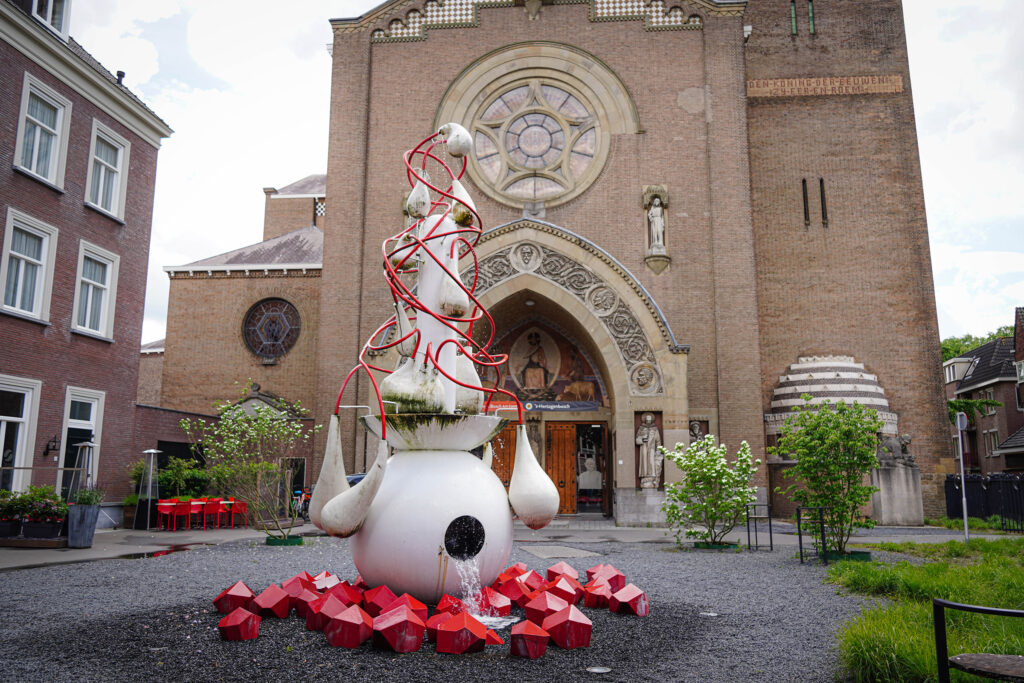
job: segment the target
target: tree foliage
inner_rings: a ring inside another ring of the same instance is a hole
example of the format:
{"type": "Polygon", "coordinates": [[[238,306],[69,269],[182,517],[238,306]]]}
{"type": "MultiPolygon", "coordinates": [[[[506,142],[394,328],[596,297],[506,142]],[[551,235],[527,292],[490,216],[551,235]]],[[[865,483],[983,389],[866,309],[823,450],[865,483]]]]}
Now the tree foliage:
{"type": "Polygon", "coordinates": [[[977,420],[984,412],[983,408],[992,407],[1002,407],[1002,403],[998,401],[990,399],[974,399],[961,398],[957,399],[947,399],[948,416],[951,424],[955,424],[955,417],[958,412],[964,412],[972,424],[977,424],[977,420]]]}
{"type": "Polygon", "coordinates": [[[802,506],[824,508],[825,533],[827,549],[843,553],[854,527],[874,527],[874,520],[860,518],[860,508],[869,502],[871,495],[877,488],[863,484],[869,472],[878,466],[876,451],[879,441],[877,436],[884,425],[875,411],[856,403],[851,405],[841,402],[833,405],[827,401],[817,406],[810,404],[810,395],[804,395],[805,405],[794,408],[796,414],[789,416],[781,428],[777,446],[768,449],[771,454],[797,461],[783,476],[795,479],[796,483],[788,487],[785,494],[802,506]]]}
{"type": "Polygon", "coordinates": [[[659,448],[666,458],[680,469],[683,478],[678,482],[666,485],[666,502],[661,506],[666,515],[666,522],[673,531],[678,545],[685,527],[685,536],[713,543],[721,543],[726,535],[743,519],[748,504],[756,501],[756,490],[749,484],[761,461],[752,459],[750,447],[744,440],[730,468],[726,445],[716,446],[714,435],[707,435],[702,440],[694,442],[684,449],[682,444],[677,444],[674,450],[659,448]],[[704,528],[691,528],[695,524],[704,528]]]}
{"type": "MultiPolygon", "coordinates": [[[[246,405],[224,401],[216,404],[217,421],[212,422],[196,419],[184,419],[179,423],[192,443],[202,447],[212,488],[218,493],[247,502],[251,512],[269,535],[287,537],[295,523],[298,511],[290,505],[290,485],[292,472],[283,466],[283,460],[294,455],[319,429],[319,425],[307,430],[301,420],[310,413],[298,403],[291,404],[279,399],[272,405],[254,401],[246,405]],[[287,514],[290,523],[282,524],[281,513],[287,514]]],[[[251,380],[243,390],[240,398],[245,399],[250,394],[251,380]]]]}
{"type": "Polygon", "coordinates": [[[1012,337],[1015,333],[1012,325],[998,327],[995,331],[981,337],[968,334],[957,337],[949,337],[940,341],[943,362],[958,357],[971,350],[1000,337],[1012,337]]]}

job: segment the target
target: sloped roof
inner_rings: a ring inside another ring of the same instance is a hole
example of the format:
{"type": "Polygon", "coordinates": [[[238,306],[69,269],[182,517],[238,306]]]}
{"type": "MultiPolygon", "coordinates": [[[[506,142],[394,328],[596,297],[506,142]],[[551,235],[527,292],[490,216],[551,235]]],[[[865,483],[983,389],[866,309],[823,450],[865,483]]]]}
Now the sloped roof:
{"type": "Polygon", "coordinates": [[[308,226],[271,239],[181,266],[168,267],[164,270],[184,270],[223,266],[255,266],[280,265],[321,267],[323,255],[323,232],[315,226],[308,226]]]}
{"type": "Polygon", "coordinates": [[[165,349],[165,339],[161,339],[159,340],[143,344],[142,345],[140,350],[142,354],[162,353],[165,349]]]}
{"type": "Polygon", "coordinates": [[[97,72],[126,95],[142,107],[165,126],[167,126],[166,122],[161,118],[144,102],[134,93],[122,83],[119,83],[116,76],[112,74],[82,46],[74,38],[69,38],[67,43],[70,50],[97,72]]]}
{"type": "Polygon", "coordinates": [[[994,380],[1007,379],[1015,381],[1016,377],[1013,365],[1014,359],[1014,341],[1012,337],[1001,337],[962,354],[959,358],[971,358],[975,361],[957,386],[956,392],[961,393],[974,387],[988,383],[994,380]]]}
{"type": "Polygon", "coordinates": [[[312,195],[321,196],[325,195],[326,185],[326,174],[313,174],[277,190],[276,196],[312,195]]]}
{"type": "Polygon", "coordinates": [[[1002,451],[1024,451],[1024,427],[1023,427],[997,446],[997,450],[1002,451]]]}

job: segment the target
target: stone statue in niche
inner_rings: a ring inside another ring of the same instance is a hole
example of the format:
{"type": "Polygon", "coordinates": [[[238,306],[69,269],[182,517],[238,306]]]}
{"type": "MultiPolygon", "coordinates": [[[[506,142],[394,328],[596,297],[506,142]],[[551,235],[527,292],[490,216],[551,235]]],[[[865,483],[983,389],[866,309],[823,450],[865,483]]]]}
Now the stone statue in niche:
{"type": "Polygon", "coordinates": [[[647,213],[649,229],[649,253],[665,253],[665,214],[661,199],[662,198],[655,196],[647,213]]]}
{"type": "Polygon", "coordinates": [[[700,421],[694,420],[689,422],[689,428],[690,444],[694,443],[703,439],[704,435],[700,421]]]}
{"type": "Polygon", "coordinates": [[[639,447],[639,476],[642,489],[658,489],[660,482],[664,456],[658,449],[662,444],[661,436],[657,427],[652,413],[647,412],[642,415],[640,427],[637,429],[635,442],[639,447]]]}
{"type": "Polygon", "coordinates": [[[660,274],[670,265],[671,259],[667,254],[666,233],[667,210],[669,202],[667,188],[661,185],[653,185],[643,187],[643,203],[647,230],[645,264],[656,274],[660,274]]]}

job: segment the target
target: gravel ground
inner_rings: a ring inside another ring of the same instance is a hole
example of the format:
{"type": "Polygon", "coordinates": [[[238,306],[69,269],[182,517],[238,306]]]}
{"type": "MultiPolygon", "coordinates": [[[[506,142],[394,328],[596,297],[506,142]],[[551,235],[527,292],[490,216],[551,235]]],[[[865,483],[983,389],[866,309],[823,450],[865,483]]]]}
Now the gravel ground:
{"type": "MultiPolygon", "coordinates": [[[[508,656],[508,644],[467,656],[438,655],[428,643],[419,652],[403,655],[374,650],[368,643],[355,650],[329,647],[322,633],[306,631],[301,620],[264,618],[258,640],[243,642],[221,642],[216,628],[219,617],[210,602],[221,590],[240,578],[256,591],[305,570],[315,573],[325,569],[351,580],[356,574],[346,540],[307,538],[305,547],[271,548],[256,542],[235,542],[152,558],[110,560],[8,572],[1,575],[0,642],[4,644],[0,681],[191,681],[242,680],[475,681],[607,681],[798,682],[833,681],[837,675],[834,632],[840,623],[858,613],[863,600],[823,583],[823,567],[799,564],[791,547],[768,552],[677,551],[667,544],[639,543],[571,544],[600,556],[566,560],[580,571],[601,562],[613,564],[650,596],[651,612],[647,618],[614,615],[605,610],[583,609],[593,624],[591,647],[564,651],[550,645],[546,656],[534,661],[508,656]],[[590,674],[587,666],[610,666],[611,673],[590,674]]],[[[557,561],[538,559],[517,543],[510,558],[540,571],[557,561]]],[[[508,643],[509,628],[498,632],[508,643]]]]}

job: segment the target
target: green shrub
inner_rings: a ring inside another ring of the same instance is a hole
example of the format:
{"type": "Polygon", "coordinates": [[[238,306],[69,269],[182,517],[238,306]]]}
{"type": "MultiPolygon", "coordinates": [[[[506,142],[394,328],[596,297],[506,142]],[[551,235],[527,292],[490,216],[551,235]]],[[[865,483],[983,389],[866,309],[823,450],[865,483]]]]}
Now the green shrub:
{"type": "Polygon", "coordinates": [[[30,485],[27,492],[23,493],[19,496],[24,506],[22,517],[28,521],[55,522],[64,520],[67,514],[68,506],[56,493],[53,486],[34,486],[30,485]]]}
{"type": "Polygon", "coordinates": [[[78,505],[98,505],[103,501],[105,494],[102,489],[94,488],[83,488],[78,491],[75,496],[74,503],[78,505]]]}

